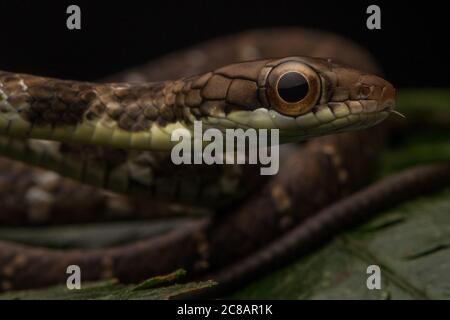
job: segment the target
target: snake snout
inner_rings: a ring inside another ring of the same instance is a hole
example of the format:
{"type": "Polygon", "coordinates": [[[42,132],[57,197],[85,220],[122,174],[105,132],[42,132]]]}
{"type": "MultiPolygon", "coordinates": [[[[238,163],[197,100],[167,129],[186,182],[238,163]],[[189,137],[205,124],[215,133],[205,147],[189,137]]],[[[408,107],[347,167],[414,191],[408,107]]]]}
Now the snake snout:
{"type": "Polygon", "coordinates": [[[395,109],[395,100],[396,92],[394,86],[389,82],[377,76],[371,75],[368,75],[361,77],[360,82],[358,85],[361,97],[363,105],[365,100],[370,100],[376,102],[376,109],[372,111],[385,111],[389,112],[395,109]]]}
{"type": "Polygon", "coordinates": [[[393,111],[395,108],[395,102],[396,92],[394,87],[389,83],[389,85],[383,88],[383,92],[382,96],[380,100],[380,107],[381,105],[383,111],[393,111]]]}

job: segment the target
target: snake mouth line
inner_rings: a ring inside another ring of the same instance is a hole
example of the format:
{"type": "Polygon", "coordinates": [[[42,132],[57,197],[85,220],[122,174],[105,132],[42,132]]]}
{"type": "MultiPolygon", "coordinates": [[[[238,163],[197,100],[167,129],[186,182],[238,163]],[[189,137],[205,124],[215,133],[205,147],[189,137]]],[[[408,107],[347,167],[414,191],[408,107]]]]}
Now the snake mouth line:
{"type": "Polygon", "coordinates": [[[285,116],[273,110],[262,109],[257,109],[250,111],[239,111],[228,115],[222,118],[210,118],[202,119],[205,123],[217,126],[223,125],[223,129],[228,128],[280,129],[281,136],[287,137],[300,140],[318,135],[332,134],[333,133],[368,128],[380,122],[389,116],[389,114],[394,112],[394,101],[390,99],[381,103],[377,100],[361,100],[331,101],[325,104],[315,106],[311,111],[306,114],[296,117],[285,116]]]}

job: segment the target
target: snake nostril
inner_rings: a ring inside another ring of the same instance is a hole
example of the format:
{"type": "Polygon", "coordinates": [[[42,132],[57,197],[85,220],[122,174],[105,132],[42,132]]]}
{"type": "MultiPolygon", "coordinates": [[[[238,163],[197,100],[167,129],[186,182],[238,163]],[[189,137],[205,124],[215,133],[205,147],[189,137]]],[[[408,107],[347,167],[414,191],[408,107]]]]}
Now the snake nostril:
{"type": "Polygon", "coordinates": [[[361,98],[365,99],[366,98],[371,94],[372,90],[370,86],[365,85],[361,85],[359,90],[359,94],[361,98]]]}

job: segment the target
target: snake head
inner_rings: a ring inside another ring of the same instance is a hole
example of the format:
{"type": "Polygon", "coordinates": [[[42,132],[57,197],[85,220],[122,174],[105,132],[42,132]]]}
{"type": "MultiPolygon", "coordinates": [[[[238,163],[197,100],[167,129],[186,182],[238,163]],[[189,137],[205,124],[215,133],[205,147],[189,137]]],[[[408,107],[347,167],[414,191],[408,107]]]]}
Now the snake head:
{"type": "Polygon", "coordinates": [[[281,59],[252,61],[229,65],[209,74],[208,79],[202,88],[201,95],[205,100],[202,109],[206,116],[202,120],[217,127],[222,124],[230,128],[230,121],[238,127],[249,128],[280,129],[280,138],[285,141],[302,140],[311,137],[366,128],[373,126],[386,119],[395,106],[395,89],[389,82],[381,78],[334,62],[329,59],[302,57],[290,57],[281,59]]]}

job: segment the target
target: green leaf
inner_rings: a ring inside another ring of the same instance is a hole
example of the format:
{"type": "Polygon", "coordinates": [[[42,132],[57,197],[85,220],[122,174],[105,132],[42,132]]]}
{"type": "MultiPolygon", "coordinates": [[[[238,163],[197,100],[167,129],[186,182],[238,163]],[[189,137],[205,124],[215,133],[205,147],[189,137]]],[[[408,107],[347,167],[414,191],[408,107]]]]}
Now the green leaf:
{"type": "Polygon", "coordinates": [[[65,286],[58,286],[47,288],[34,290],[16,291],[0,294],[0,300],[21,299],[46,300],[44,299],[69,300],[75,300],[98,299],[107,300],[152,299],[169,299],[178,295],[192,291],[201,290],[215,285],[214,281],[195,282],[167,285],[178,280],[185,275],[185,270],[178,270],[168,275],[154,277],[147,280],[136,286],[120,284],[116,280],[82,283],[82,288],[78,290],[74,289],[70,290],[65,286]]]}
{"type": "Polygon", "coordinates": [[[401,137],[394,137],[389,145],[382,154],[380,164],[379,177],[384,176],[411,166],[433,162],[450,161],[450,91],[442,89],[403,89],[398,92],[397,105],[399,111],[406,115],[406,119],[399,122],[408,121],[413,123],[422,124],[408,129],[401,137]]]}
{"type": "Polygon", "coordinates": [[[250,285],[233,295],[233,298],[258,299],[270,298],[281,299],[421,299],[429,298],[436,299],[450,299],[450,189],[436,195],[415,200],[383,213],[362,226],[338,236],[335,240],[315,252],[284,268],[250,285]],[[368,266],[374,264],[381,267],[382,290],[369,290],[366,285],[368,275],[366,271],[368,266]]]}
{"type": "Polygon", "coordinates": [[[450,135],[448,132],[444,134],[440,134],[436,132],[423,132],[419,140],[418,137],[411,137],[401,145],[393,146],[387,149],[382,155],[380,159],[381,165],[378,175],[379,177],[386,176],[392,173],[397,172],[403,169],[417,165],[435,162],[442,162],[450,160],[450,135]],[[428,139],[427,141],[423,141],[423,139],[428,139]]]}
{"type": "Polygon", "coordinates": [[[136,286],[132,289],[133,291],[149,289],[162,286],[162,285],[171,283],[181,278],[186,275],[186,271],[182,269],[179,269],[167,275],[158,276],[148,279],[141,283],[136,286]]]}
{"type": "Polygon", "coordinates": [[[439,121],[445,120],[450,121],[449,105],[450,99],[450,91],[447,89],[425,88],[417,88],[413,89],[400,89],[397,94],[397,109],[401,112],[415,117],[419,115],[424,119],[439,121]],[[443,117],[445,119],[439,119],[443,117]]]}

